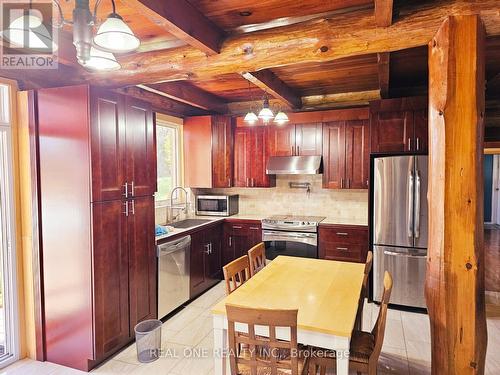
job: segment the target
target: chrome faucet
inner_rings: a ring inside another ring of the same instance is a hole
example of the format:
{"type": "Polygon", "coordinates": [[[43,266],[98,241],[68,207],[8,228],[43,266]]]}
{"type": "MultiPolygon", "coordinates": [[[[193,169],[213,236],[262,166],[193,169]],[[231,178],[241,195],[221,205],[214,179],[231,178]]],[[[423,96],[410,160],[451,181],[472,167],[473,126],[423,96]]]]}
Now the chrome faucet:
{"type": "Polygon", "coordinates": [[[174,222],[180,214],[184,211],[188,214],[188,194],[187,190],[180,186],[178,186],[173,189],[171,193],[170,202],[170,207],[172,222],[174,222]],[[185,207],[181,208],[182,211],[176,216],[174,218],[174,208],[180,209],[178,208],[180,207],[174,207],[173,198],[174,200],[174,195],[177,190],[183,190],[186,196],[185,205],[185,207]]]}

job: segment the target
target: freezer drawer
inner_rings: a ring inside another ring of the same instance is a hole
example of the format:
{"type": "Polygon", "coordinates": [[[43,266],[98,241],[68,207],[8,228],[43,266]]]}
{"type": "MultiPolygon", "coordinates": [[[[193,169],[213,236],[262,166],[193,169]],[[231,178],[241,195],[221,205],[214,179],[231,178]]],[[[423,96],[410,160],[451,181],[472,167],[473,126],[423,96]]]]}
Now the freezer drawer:
{"type": "Polygon", "coordinates": [[[426,258],[427,250],[423,249],[374,246],[374,301],[380,302],[383,291],[383,282],[384,272],[387,271],[391,273],[394,282],[391,296],[390,303],[400,305],[423,308],[426,307],[424,292],[426,269],[426,258]]]}

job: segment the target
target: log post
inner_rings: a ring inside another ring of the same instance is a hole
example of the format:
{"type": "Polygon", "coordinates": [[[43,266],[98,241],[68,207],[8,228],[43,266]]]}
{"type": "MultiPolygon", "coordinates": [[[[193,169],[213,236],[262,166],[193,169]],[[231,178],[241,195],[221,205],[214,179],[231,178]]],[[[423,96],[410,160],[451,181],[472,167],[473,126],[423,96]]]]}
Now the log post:
{"type": "Polygon", "coordinates": [[[429,208],[429,243],[426,284],[426,297],[431,325],[432,347],[432,375],[484,374],[487,337],[486,327],[484,287],[483,209],[483,166],[485,71],[484,53],[485,33],[483,24],[478,15],[466,16],[453,16],[446,19],[429,45],[429,188],[428,192],[429,208]]]}

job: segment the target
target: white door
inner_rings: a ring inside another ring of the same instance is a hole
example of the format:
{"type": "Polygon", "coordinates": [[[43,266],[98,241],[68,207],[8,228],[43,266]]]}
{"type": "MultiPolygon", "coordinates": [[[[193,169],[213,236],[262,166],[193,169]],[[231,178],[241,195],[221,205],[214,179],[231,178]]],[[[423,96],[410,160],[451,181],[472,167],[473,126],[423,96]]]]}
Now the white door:
{"type": "Polygon", "coordinates": [[[6,366],[19,358],[19,327],[16,270],[14,214],[13,195],[13,182],[12,135],[12,123],[15,115],[12,110],[13,90],[11,86],[0,82],[0,368],[6,366]]]}

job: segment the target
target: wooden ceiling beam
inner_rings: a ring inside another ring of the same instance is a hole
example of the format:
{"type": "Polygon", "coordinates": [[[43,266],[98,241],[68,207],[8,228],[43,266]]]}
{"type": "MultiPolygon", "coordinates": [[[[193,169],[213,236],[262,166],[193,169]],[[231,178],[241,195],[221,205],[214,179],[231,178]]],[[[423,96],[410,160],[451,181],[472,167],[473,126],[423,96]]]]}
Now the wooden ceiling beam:
{"type": "Polygon", "coordinates": [[[145,15],[156,24],[163,27],[167,31],[175,36],[179,39],[209,55],[218,54],[225,35],[224,31],[213,23],[192,5],[186,0],[131,0],[127,2],[127,6],[132,7],[138,12],[145,15]]]}
{"type": "Polygon", "coordinates": [[[377,26],[382,27],[387,27],[391,25],[393,20],[393,0],[375,0],[375,19],[377,26]]]}
{"type": "Polygon", "coordinates": [[[377,27],[371,10],[340,14],[333,18],[228,37],[223,44],[220,54],[209,56],[194,48],[184,47],[168,51],[158,51],[121,57],[122,70],[115,72],[89,76],[90,81],[103,85],[121,85],[156,82],[184,74],[190,75],[201,80],[228,73],[253,72],[278,66],[285,66],[300,63],[315,63],[335,60],[340,58],[373,53],[396,51],[426,45],[438,29],[443,19],[450,15],[463,14],[461,15],[479,14],[484,22],[488,35],[500,35],[500,19],[497,0],[485,0],[474,2],[463,0],[442,0],[424,3],[412,2],[401,5],[400,12],[406,16],[401,17],[389,28],[377,27]]]}
{"type": "Polygon", "coordinates": [[[162,113],[179,117],[201,115],[208,114],[207,111],[202,111],[201,109],[195,108],[179,102],[135,86],[132,86],[124,88],[114,89],[115,92],[131,96],[151,103],[155,112],[162,113]]]}
{"type": "Polygon", "coordinates": [[[379,83],[380,91],[380,96],[383,98],[389,98],[389,87],[390,65],[390,54],[391,53],[387,52],[377,54],[378,74],[379,83]]]}
{"type": "Polygon", "coordinates": [[[275,98],[278,99],[291,108],[301,108],[302,104],[301,98],[286,84],[270,70],[262,70],[260,71],[243,73],[242,76],[250,82],[266,91],[275,98]]]}
{"type": "Polygon", "coordinates": [[[158,94],[166,97],[204,110],[213,111],[219,113],[227,113],[228,109],[227,104],[225,101],[213,94],[203,90],[195,86],[188,82],[180,82],[160,83],[143,86],[143,88],[150,91],[153,90],[158,94]]]}

